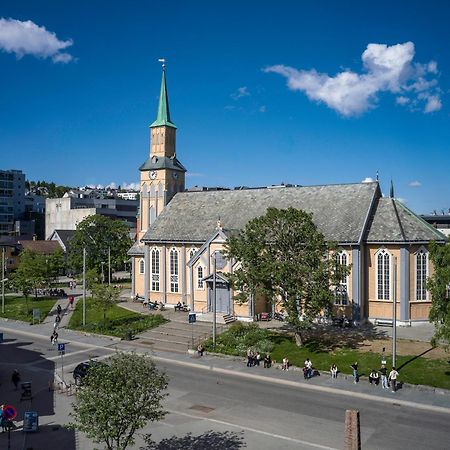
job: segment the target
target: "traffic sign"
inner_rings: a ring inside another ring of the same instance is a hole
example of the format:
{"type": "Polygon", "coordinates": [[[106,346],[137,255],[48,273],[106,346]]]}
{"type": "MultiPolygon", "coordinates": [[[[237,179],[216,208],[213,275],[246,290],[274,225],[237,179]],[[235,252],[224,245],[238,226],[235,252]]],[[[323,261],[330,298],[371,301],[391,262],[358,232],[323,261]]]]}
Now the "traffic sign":
{"type": "Polygon", "coordinates": [[[196,313],[189,313],[188,319],[188,323],[195,323],[196,321],[196,313]]]}
{"type": "Polygon", "coordinates": [[[65,352],[65,343],[58,343],[58,351],[61,352],[65,352]]]}
{"type": "Polygon", "coordinates": [[[38,431],[39,423],[39,417],[37,412],[33,411],[27,411],[24,413],[23,430],[25,432],[34,432],[38,431]]]}
{"type": "Polygon", "coordinates": [[[17,412],[16,408],[10,405],[8,405],[4,407],[3,412],[2,412],[5,419],[8,420],[12,420],[16,417],[17,413],[17,412]]]}

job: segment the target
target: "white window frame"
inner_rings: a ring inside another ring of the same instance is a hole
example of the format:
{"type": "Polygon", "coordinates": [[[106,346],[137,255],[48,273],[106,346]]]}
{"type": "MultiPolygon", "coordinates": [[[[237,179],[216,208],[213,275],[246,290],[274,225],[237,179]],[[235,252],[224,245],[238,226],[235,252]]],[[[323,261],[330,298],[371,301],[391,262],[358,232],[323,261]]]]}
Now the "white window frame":
{"type": "Polygon", "coordinates": [[[205,288],[205,283],[203,280],[203,279],[205,275],[205,267],[202,266],[202,265],[198,265],[196,269],[196,289],[199,290],[204,290],[205,288]],[[201,269],[201,277],[199,273],[199,272],[201,269]]]}
{"type": "Polygon", "coordinates": [[[150,286],[150,290],[154,292],[160,292],[160,271],[161,257],[160,259],[161,254],[160,250],[155,247],[151,249],[150,256],[151,273],[150,286]]]}
{"type": "Polygon", "coordinates": [[[179,251],[174,247],[172,247],[169,252],[169,262],[170,284],[170,293],[179,293],[179,251]]]}
{"type": "Polygon", "coordinates": [[[429,294],[426,288],[426,281],[429,275],[429,253],[426,248],[422,247],[415,253],[415,301],[429,301],[429,294]],[[423,255],[425,258],[425,278],[423,281],[423,285],[421,290],[425,292],[425,298],[419,298],[418,294],[419,290],[419,286],[418,267],[418,259],[419,255],[423,255]]]}
{"type": "MultiPolygon", "coordinates": [[[[337,295],[337,292],[336,292],[334,304],[340,306],[348,306],[349,304],[348,290],[349,280],[349,276],[345,274],[345,278],[340,281],[338,288],[341,289],[345,289],[346,295],[345,300],[342,295],[337,295]]],[[[349,259],[349,255],[347,251],[341,249],[335,256],[338,264],[348,266],[349,259]]]]}
{"type": "Polygon", "coordinates": [[[142,258],[140,258],[138,264],[138,270],[140,275],[144,275],[145,273],[145,260],[142,258]]]}
{"type": "Polygon", "coordinates": [[[376,300],[385,301],[392,301],[392,284],[393,272],[392,255],[386,248],[382,248],[375,253],[376,274],[376,300]],[[383,254],[383,257],[388,256],[388,260],[389,266],[386,273],[385,261],[383,258],[382,264],[381,284],[384,286],[383,290],[386,290],[384,285],[386,284],[385,278],[387,273],[388,279],[388,285],[387,290],[388,298],[386,298],[386,292],[380,293],[380,289],[379,256],[383,254]],[[383,297],[381,298],[382,293],[383,297]]]}

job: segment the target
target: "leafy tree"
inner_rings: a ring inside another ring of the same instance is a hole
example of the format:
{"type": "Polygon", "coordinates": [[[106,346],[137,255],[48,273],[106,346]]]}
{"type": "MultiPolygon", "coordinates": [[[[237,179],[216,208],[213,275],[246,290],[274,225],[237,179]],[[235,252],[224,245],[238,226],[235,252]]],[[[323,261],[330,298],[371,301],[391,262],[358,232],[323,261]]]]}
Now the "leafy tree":
{"type": "Polygon", "coordinates": [[[91,290],[95,287],[94,286],[100,282],[100,277],[96,270],[94,269],[90,269],[86,271],[86,289],[91,290]]]}
{"type": "Polygon", "coordinates": [[[129,236],[129,227],[122,221],[99,215],[93,215],[86,218],[79,223],[70,244],[70,254],[69,258],[71,266],[79,272],[82,270],[82,261],[83,247],[86,247],[86,265],[87,269],[95,269],[97,273],[101,272],[102,261],[108,268],[108,249],[110,249],[112,271],[123,267],[127,257],[127,252],[132,244],[131,238],[129,236]]]}
{"type": "Polygon", "coordinates": [[[347,267],[338,266],[332,253],[336,248],[335,244],[328,243],[312,221],[312,215],[294,208],[283,210],[269,207],[265,215],[250,221],[238,235],[230,237],[226,247],[227,254],[241,263],[229,277],[235,289],[238,290],[237,299],[245,302],[260,295],[276,303],[281,301],[283,309],[287,314],[287,321],[294,328],[297,345],[301,345],[303,341],[303,331],[311,326],[313,319],[322,311],[330,311],[334,298],[333,287],[337,286],[339,282],[348,271],[347,267]]]}
{"type": "Polygon", "coordinates": [[[46,272],[47,284],[50,286],[65,269],[66,265],[65,257],[62,249],[56,251],[45,258],[46,262],[46,272]]]}
{"type": "Polygon", "coordinates": [[[104,443],[109,450],[123,450],[134,444],[134,436],[136,431],[144,427],[146,423],[163,419],[166,413],[161,404],[162,400],[168,395],[162,392],[167,388],[168,380],[167,376],[157,370],[153,362],[144,356],[135,354],[125,354],[119,352],[110,358],[106,364],[95,364],[90,368],[74,403],[72,416],[75,422],[68,425],[79,430],[98,443],[104,443]]]}
{"type": "Polygon", "coordinates": [[[113,286],[109,286],[101,284],[98,284],[93,287],[92,292],[92,299],[95,307],[99,308],[103,313],[103,323],[106,324],[106,315],[109,310],[119,301],[119,290],[113,286]]]}
{"type": "Polygon", "coordinates": [[[23,292],[27,302],[27,310],[28,308],[28,296],[34,289],[35,296],[37,299],[37,289],[44,285],[47,278],[47,264],[45,255],[28,250],[23,250],[20,254],[20,260],[19,265],[12,278],[14,287],[23,292]]]}
{"type": "Polygon", "coordinates": [[[434,323],[436,331],[433,341],[435,345],[440,339],[446,344],[447,349],[450,342],[450,244],[441,245],[434,242],[430,244],[429,250],[430,258],[434,267],[434,271],[432,275],[427,281],[427,288],[430,292],[432,297],[432,304],[429,317],[430,321],[434,323]]]}

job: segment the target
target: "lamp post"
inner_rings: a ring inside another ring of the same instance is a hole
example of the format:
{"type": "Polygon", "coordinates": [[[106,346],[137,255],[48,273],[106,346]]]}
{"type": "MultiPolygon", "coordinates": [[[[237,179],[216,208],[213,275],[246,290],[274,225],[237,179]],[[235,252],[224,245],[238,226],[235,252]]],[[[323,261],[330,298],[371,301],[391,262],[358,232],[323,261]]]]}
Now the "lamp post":
{"type": "Polygon", "coordinates": [[[111,249],[109,245],[108,247],[108,286],[112,285],[111,284],[111,249]]]}
{"type": "Polygon", "coordinates": [[[86,324],[86,248],[84,245],[83,250],[83,300],[82,317],[82,321],[84,327],[86,324]]]}
{"type": "Polygon", "coordinates": [[[2,250],[2,278],[1,282],[2,286],[2,314],[4,314],[5,310],[5,280],[6,282],[5,275],[5,248],[3,245],[2,250]]]}
{"type": "Polygon", "coordinates": [[[397,300],[397,259],[395,256],[393,259],[394,263],[393,264],[393,321],[392,345],[392,366],[396,368],[396,342],[397,310],[396,306],[397,300]]]}
{"type": "Polygon", "coordinates": [[[216,344],[216,334],[217,330],[216,317],[216,299],[217,301],[216,292],[216,274],[217,256],[217,252],[214,253],[213,272],[213,348],[215,348],[216,344]]]}

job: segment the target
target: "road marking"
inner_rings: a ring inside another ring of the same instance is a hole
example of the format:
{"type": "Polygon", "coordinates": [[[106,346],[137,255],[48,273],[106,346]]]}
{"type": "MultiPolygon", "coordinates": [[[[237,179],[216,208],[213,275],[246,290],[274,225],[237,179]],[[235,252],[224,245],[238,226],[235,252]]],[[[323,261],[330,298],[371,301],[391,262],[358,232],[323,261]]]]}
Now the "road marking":
{"type": "MultiPolygon", "coordinates": [[[[72,352],[65,352],[64,356],[67,358],[68,357],[82,353],[85,353],[93,350],[91,348],[87,348],[85,349],[72,352]]],[[[50,360],[50,361],[58,359],[62,358],[61,357],[58,353],[58,355],[46,358],[46,360],[50,360]]],[[[107,348],[106,350],[108,350],[107,348]]]]}
{"type": "Polygon", "coordinates": [[[324,450],[339,450],[337,448],[322,445],[298,439],[293,438],[286,436],[268,432],[261,430],[236,424],[229,422],[196,415],[172,410],[168,410],[169,413],[206,421],[219,424],[224,425],[228,427],[232,427],[259,434],[296,443],[324,450]]]}

